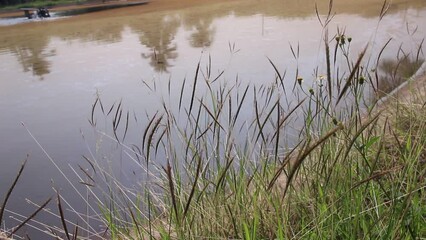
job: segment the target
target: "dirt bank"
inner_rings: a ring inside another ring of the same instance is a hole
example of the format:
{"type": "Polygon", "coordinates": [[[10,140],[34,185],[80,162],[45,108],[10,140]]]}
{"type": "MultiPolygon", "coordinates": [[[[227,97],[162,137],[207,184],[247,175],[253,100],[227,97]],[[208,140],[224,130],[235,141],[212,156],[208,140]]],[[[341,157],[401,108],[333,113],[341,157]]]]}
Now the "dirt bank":
{"type": "MultiPolygon", "coordinates": [[[[158,11],[168,10],[173,9],[180,9],[200,5],[204,4],[208,4],[222,2],[228,2],[231,0],[169,0],[149,0],[149,3],[145,5],[142,9],[138,9],[139,13],[158,11]]],[[[116,1],[107,1],[103,4],[102,1],[90,1],[86,3],[82,4],[69,4],[60,6],[56,6],[49,8],[51,12],[60,11],[72,10],[76,9],[96,7],[112,5],[130,3],[141,2],[138,0],[120,0],[116,1]]],[[[12,10],[5,12],[0,12],[0,18],[15,17],[23,16],[23,12],[19,10],[12,10]]]]}
{"type": "Polygon", "coordinates": [[[401,103],[416,103],[420,104],[418,101],[422,99],[426,99],[426,62],[424,62],[421,67],[417,71],[417,72],[405,82],[395,89],[385,97],[379,101],[379,107],[385,107],[390,104],[397,100],[401,103]]]}

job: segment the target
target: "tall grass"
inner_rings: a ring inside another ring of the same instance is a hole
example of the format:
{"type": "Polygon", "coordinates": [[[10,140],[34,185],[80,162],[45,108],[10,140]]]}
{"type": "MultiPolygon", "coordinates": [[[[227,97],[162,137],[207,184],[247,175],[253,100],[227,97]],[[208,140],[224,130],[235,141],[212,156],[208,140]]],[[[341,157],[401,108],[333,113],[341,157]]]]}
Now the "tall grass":
{"type": "MultiPolygon", "coordinates": [[[[270,59],[271,69],[277,75],[270,85],[243,84],[237,77],[234,81],[223,79],[223,71],[214,71],[210,57],[205,65],[200,61],[194,68],[193,78],[184,80],[179,87],[169,79],[167,96],[163,96],[162,107],[142,121],[125,108],[122,101],[106,107],[99,96],[94,103],[89,121],[99,140],[84,158],[85,163],[75,173],[86,188],[86,194],[79,194],[88,206],[81,220],[87,227],[66,220],[63,200],[58,192],[57,202],[62,229],[57,231],[56,238],[75,239],[78,234],[83,239],[99,238],[114,239],[361,239],[420,239],[426,237],[425,152],[426,136],[424,95],[410,102],[390,104],[386,110],[374,107],[377,99],[367,99],[366,90],[372,89],[377,97],[386,93],[380,86],[382,76],[378,72],[383,63],[380,59],[385,46],[373,62],[368,43],[360,53],[352,53],[351,42],[356,41],[339,29],[335,35],[329,35],[328,24],[332,18],[332,0],[327,16],[323,17],[317,13],[323,28],[324,55],[326,72],[323,76],[317,73],[310,80],[297,75],[290,78],[270,59]],[[141,180],[132,186],[121,181],[115,165],[131,165],[135,178],[141,180]],[[133,121],[144,124],[138,143],[127,143],[128,136],[137,130],[133,121]],[[119,151],[119,156],[106,156],[100,151],[104,143],[112,143],[119,151]],[[91,228],[94,221],[106,230],[100,233],[91,228]],[[285,81],[294,81],[292,89],[286,88],[285,81]],[[95,215],[98,207],[102,215],[95,215]],[[90,196],[95,203],[86,200],[90,196]]],[[[410,58],[406,55],[396,63],[401,66],[410,58]]],[[[299,49],[291,47],[293,55],[297,60],[299,49]]],[[[415,62],[421,62],[421,50],[416,53],[415,62]]],[[[385,1],[379,18],[384,16],[387,6],[385,1]]]]}
{"type": "MultiPolygon", "coordinates": [[[[365,89],[374,89],[377,95],[381,91],[378,84],[381,77],[367,70],[373,68],[378,69],[378,65],[370,66],[371,62],[381,63],[364,59],[369,50],[368,45],[352,60],[350,44],[353,39],[340,32],[330,38],[325,25],[324,38],[327,76],[318,77],[320,84],[307,85],[307,81],[299,76],[295,78],[294,89],[291,93],[283,85],[284,75],[275,63],[270,60],[271,66],[277,77],[271,86],[243,85],[237,78],[234,83],[220,81],[221,71],[216,77],[212,73],[210,57],[205,69],[200,62],[196,67],[192,81],[183,80],[179,93],[179,102],[163,100],[163,108],[149,117],[140,144],[126,144],[125,137],[129,130],[129,113],[123,110],[121,102],[106,111],[100,99],[94,103],[91,123],[104,140],[108,140],[119,146],[128,159],[136,163],[145,174],[141,185],[136,189],[127,189],[100,165],[96,156],[86,157],[96,174],[107,186],[101,208],[112,239],[358,239],[418,239],[426,236],[425,213],[425,150],[426,132],[422,114],[426,106],[414,102],[397,107],[398,111],[387,114],[375,107],[375,100],[366,102],[365,89]],[[95,118],[99,113],[106,119],[112,118],[112,134],[98,129],[95,118]],[[290,142],[287,133],[295,131],[299,132],[290,142]],[[242,111],[252,113],[252,120],[242,116],[242,111]],[[288,99],[289,93],[298,97],[292,102],[288,99]],[[299,129],[293,129],[297,122],[301,123],[299,129]],[[344,62],[344,71],[339,62],[344,62]]],[[[389,106],[390,112],[395,106],[389,106]]]]}

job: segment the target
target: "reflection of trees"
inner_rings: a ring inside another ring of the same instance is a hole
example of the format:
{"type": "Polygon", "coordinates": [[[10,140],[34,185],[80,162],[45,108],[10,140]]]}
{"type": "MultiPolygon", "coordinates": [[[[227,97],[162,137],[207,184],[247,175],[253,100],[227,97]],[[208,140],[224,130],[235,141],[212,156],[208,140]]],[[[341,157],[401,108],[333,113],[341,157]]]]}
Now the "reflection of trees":
{"type": "Polygon", "coordinates": [[[50,51],[49,53],[45,53],[42,48],[31,48],[25,47],[21,48],[17,47],[14,51],[25,72],[29,71],[31,70],[34,75],[42,77],[44,75],[50,73],[50,62],[46,60],[46,58],[55,55],[55,51],[50,51]]]}
{"type": "Polygon", "coordinates": [[[27,36],[23,39],[14,39],[12,35],[10,38],[6,38],[4,42],[9,43],[9,46],[0,46],[0,49],[8,48],[10,52],[14,54],[25,72],[31,71],[33,74],[42,78],[44,74],[45,75],[50,73],[50,63],[46,58],[56,55],[55,50],[47,51],[46,50],[49,40],[48,36],[41,34],[27,36]]]}
{"type": "MultiPolygon", "coordinates": [[[[251,16],[255,14],[261,14],[267,16],[284,18],[305,17],[315,14],[314,7],[316,2],[320,13],[327,13],[328,1],[302,0],[260,0],[234,1],[201,5],[197,7],[174,11],[175,16],[160,12],[153,14],[149,13],[135,16],[136,11],[132,12],[123,9],[123,17],[112,17],[107,14],[87,14],[78,18],[71,18],[52,23],[30,24],[26,26],[11,26],[0,29],[0,50],[4,49],[15,54],[25,71],[32,71],[35,75],[42,76],[50,72],[50,64],[48,57],[53,56],[56,51],[46,50],[49,40],[53,37],[58,37],[64,40],[78,40],[89,43],[94,41],[108,43],[121,41],[124,28],[127,24],[135,32],[139,34],[139,41],[150,50],[142,53],[142,57],[148,60],[151,66],[157,71],[167,71],[171,65],[171,61],[177,58],[177,44],[173,41],[181,23],[191,32],[188,39],[190,46],[198,48],[210,46],[214,40],[215,28],[212,23],[217,18],[226,16],[232,13],[237,16],[251,16]]],[[[333,12],[342,13],[354,13],[369,17],[377,17],[384,0],[344,0],[335,2],[333,12]]],[[[421,9],[425,6],[423,1],[417,0],[408,2],[404,0],[393,0],[390,11],[409,7],[421,9]]]]}
{"type": "Polygon", "coordinates": [[[171,65],[170,60],[178,58],[177,49],[176,43],[173,43],[174,38],[180,25],[180,18],[177,16],[170,16],[164,17],[160,16],[155,20],[143,21],[139,24],[131,24],[130,27],[136,32],[140,33],[140,42],[148,48],[150,49],[148,53],[141,53],[142,57],[149,60],[150,65],[157,71],[166,71],[171,65]]]}
{"type": "Polygon", "coordinates": [[[210,14],[209,16],[205,17],[201,16],[193,17],[186,18],[185,25],[190,28],[194,30],[195,30],[190,36],[189,41],[192,47],[197,47],[197,48],[210,46],[214,39],[215,28],[211,26],[213,21],[213,19],[210,14]]]}
{"type": "Polygon", "coordinates": [[[4,28],[1,33],[3,40],[0,44],[0,50],[6,49],[10,52],[14,54],[25,72],[32,71],[33,74],[42,78],[42,76],[50,73],[50,63],[47,59],[52,56],[56,55],[56,51],[47,49],[49,41],[52,37],[58,37],[64,40],[78,40],[90,42],[94,41],[107,43],[116,42],[121,40],[124,27],[124,23],[111,22],[103,21],[103,19],[96,19],[98,20],[88,22],[74,21],[58,23],[53,25],[47,24],[40,24],[32,28],[31,25],[23,25],[13,28],[13,26],[4,28]]]}
{"type": "Polygon", "coordinates": [[[141,54],[143,58],[148,59],[150,64],[154,69],[156,71],[163,71],[167,72],[169,67],[173,65],[169,61],[176,59],[178,55],[177,50],[177,45],[173,41],[182,21],[186,28],[194,31],[190,36],[189,41],[192,47],[205,47],[210,46],[214,38],[215,29],[211,25],[218,12],[214,12],[214,15],[210,15],[205,12],[197,13],[193,13],[193,11],[184,11],[183,14],[170,16],[171,15],[155,15],[154,19],[152,14],[148,20],[144,18],[137,22],[129,23],[132,30],[140,35],[140,42],[148,48],[149,52],[141,54]]]}

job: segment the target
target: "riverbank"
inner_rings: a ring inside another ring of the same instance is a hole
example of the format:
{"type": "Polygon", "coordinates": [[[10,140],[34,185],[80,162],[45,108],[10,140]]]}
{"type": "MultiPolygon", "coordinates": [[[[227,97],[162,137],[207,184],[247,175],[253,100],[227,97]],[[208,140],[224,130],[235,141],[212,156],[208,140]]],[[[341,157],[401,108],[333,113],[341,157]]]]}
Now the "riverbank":
{"type": "Polygon", "coordinates": [[[387,103],[393,99],[397,99],[401,102],[405,102],[406,103],[416,101],[420,98],[426,97],[426,60],[422,65],[417,71],[414,76],[410,77],[407,81],[403,83],[397,88],[392,91],[386,98],[382,99],[382,102],[387,103]],[[414,91],[418,94],[413,94],[414,91]]]}
{"type": "MultiPolygon", "coordinates": [[[[103,2],[95,1],[90,1],[79,3],[58,4],[58,5],[47,7],[51,12],[71,11],[74,10],[89,8],[96,8],[100,7],[107,8],[124,6],[128,5],[129,6],[133,6],[136,4],[140,3],[142,1],[134,0],[131,0],[127,1],[107,1],[103,2]]],[[[6,10],[0,11],[0,18],[2,18],[19,17],[23,15],[23,11],[19,9],[9,9],[11,10],[6,10]]],[[[143,1],[143,3],[147,3],[149,1],[143,1]]]]}
{"type": "MultiPolygon", "coordinates": [[[[357,1],[356,5],[352,0],[343,0],[345,1],[334,2],[334,10],[337,12],[349,12],[368,16],[372,15],[376,17],[378,9],[383,5],[383,0],[367,0],[357,1]],[[360,9],[359,5],[366,6],[360,9]]],[[[174,0],[151,0],[149,4],[142,10],[137,10],[141,12],[147,12],[167,10],[178,9],[211,3],[230,2],[238,0],[228,0],[230,1],[220,0],[215,1],[209,0],[180,0],[182,1],[174,0]]],[[[100,0],[89,0],[76,3],[72,3],[58,4],[49,8],[53,11],[57,11],[72,10],[82,8],[104,6],[110,4],[115,4],[118,2],[133,2],[138,0],[112,0],[103,2],[100,0]]],[[[0,18],[21,16],[20,11],[11,9],[0,9],[0,18]]],[[[393,11],[405,6],[407,2],[403,0],[394,0],[389,10],[393,11]]],[[[320,12],[325,12],[328,8],[328,1],[318,2],[317,5],[320,12]]],[[[414,7],[421,6],[422,2],[418,0],[411,3],[414,7]]],[[[312,4],[312,8],[315,4],[315,1],[307,0],[302,4],[312,4]]],[[[50,3],[46,3],[47,7],[50,3]]]]}
{"type": "Polygon", "coordinates": [[[393,115],[392,109],[396,108],[395,104],[421,104],[425,106],[426,102],[421,102],[426,100],[426,60],[416,72],[415,74],[402,83],[400,85],[378,101],[374,111],[383,111],[386,113],[385,116],[393,115]]]}
{"type": "MultiPolygon", "coordinates": [[[[223,2],[230,2],[223,0],[216,1],[208,0],[187,0],[183,1],[173,0],[152,0],[142,9],[137,9],[142,13],[175,9],[180,9],[205,4],[223,2]]],[[[127,4],[132,5],[141,1],[135,0],[116,0],[112,1],[107,1],[103,2],[99,1],[88,1],[81,3],[66,4],[49,7],[50,12],[68,11],[81,9],[88,8],[105,7],[112,6],[120,4],[122,5],[127,4]]],[[[8,10],[0,10],[0,18],[4,18],[17,17],[23,16],[22,11],[18,9],[12,9],[8,10]]]]}

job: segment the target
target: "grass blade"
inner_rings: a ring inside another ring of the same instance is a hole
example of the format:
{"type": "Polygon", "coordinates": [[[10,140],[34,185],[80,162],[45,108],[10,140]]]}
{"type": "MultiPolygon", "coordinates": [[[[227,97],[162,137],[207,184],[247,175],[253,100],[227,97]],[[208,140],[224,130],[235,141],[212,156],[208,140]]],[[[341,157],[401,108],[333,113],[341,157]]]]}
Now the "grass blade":
{"type": "Polygon", "coordinates": [[[198,62],[196,70],[194,79],[192,92],[191,97],[190,107],[188,113],[188,114],[192,114],[191,113],[193,106],[195,95],[196,88],[198,77],[200,66],[200,62],[198,62]]]}
{"type": "Polygon", "coordinates": [[[13,190],[17,183],[23,171],[28,159],[28,154],[27,157],[21,165],[21,166],[15,179],[11,186],[8,190],[6,194],[5,198],[0,209],[0,225],[1,225],[3,218],[3,216],[7,202],[10,196],[13,191],[13,190]]]}
{"type": "Polygon", "coordinates": [[[34,218],[51,200],[51,198],[49,198],[33,213],[28,217],[19,225],[12,230],[8,235],[8,237],[10,237],[14,234],[21,228],[30,220],[34,218]]]}
{"type": "Polygon", "coordinates": [[[338,104],[348,89],[351,84],[352,80],[354,79],[355,75],[359,68],[362,60],[365,54],[368,47],[368,45],[366,45],[363,50],[360,54],[355,65],[354,66],[341,92],[340,93],[336,103],[337,106],[338,104]]]}
{"type": "MultiPolygon", "coordinates": [[[[332,136],[337,132],[343,129],[343,124],[340,124],[340,125],[336,127],[330,131],[329,132],[314,143],[305,149],[305,147],[302,148],[302,154],[299,154],[299,155],[291,169],[288,176],[288,179],[284,188],[283,197],[285,196],[289,186],[295,174],[302,163],[305,159],[313,150],[332,136]]],[[[307,146],[307,144],[304,145],[307,146]]]]}
{"type": "Polygon", "coordinates": [[[68,231],[67,225],[65,221],[65,218],[63,210],[61,203],[61,198],[58,191],[56,191],[57,193],[57,199],[58,211],[59,209],[61,223],[63,227],[65,234],[66,238],[69,240],[70,240],[70,235],[68,231]]]}

